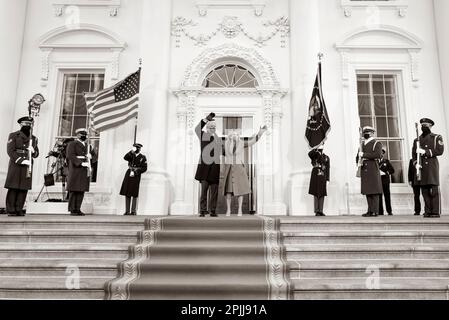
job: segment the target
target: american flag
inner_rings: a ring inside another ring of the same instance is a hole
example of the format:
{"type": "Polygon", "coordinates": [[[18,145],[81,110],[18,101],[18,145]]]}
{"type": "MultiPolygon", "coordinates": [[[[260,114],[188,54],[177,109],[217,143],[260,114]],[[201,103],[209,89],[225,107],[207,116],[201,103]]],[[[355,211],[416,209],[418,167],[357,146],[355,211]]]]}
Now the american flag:
{"type": "Polygon", "coordinates": [[[138,116],[140,84],[140,68],[138,71],[130,75],[126,79],[111,87],[95,93],[85,93],[86,106],[91,118],[93,129],[99,132],[105,131],[109,129],[117,127],[138,116]]]}

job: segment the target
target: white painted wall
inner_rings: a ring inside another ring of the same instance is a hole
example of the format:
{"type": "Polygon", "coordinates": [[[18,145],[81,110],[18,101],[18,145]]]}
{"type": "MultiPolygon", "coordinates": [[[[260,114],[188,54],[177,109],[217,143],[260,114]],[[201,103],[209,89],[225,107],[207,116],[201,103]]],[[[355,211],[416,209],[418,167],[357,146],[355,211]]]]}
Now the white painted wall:
{"type": "MultiPolygon", "coordinates": [[[[27,0],[10,1],[6,0],[1,0],[0,4],[2,8],[8,8],[0,11],[0,42],[2,46],[0,53],[0,68],[1,72],[0,81],[0,86],[4,95],[0,101],[0,111],[2,115],[2,122],[0,128],[0,146],[5,153],[8,135],[11,131],[19,128],[16,124],[15,109],[17,94],[17,89],[21,65],[21,61],[23,38],[27,13],[27,0]]],[[[4,203],[6,192],[3,188],[6,176],[9,159],[4,152],[0,159],[0,207],[4,207],[4,203]]],[[[27,115],[27,100],[22,100],[21,104],[22,115],[27,115]]]]}

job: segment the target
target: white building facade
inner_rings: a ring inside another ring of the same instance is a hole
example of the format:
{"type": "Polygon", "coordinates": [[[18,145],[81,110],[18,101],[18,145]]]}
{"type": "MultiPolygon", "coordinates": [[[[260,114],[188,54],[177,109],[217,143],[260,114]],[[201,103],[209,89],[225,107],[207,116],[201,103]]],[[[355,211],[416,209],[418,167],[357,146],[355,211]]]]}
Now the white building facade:
{"type": "MultiPolygon", "coordinates": [[[[37,197],[53,160],[44,158],[58,140],[70,137],[77,128],[86,126],[87,118],[81,92],[97,90],[112,85],[136,70],[142,58],[141,98],[137,137],[150,161],[149,172],[142,178],[139,214],[158,215],[192,215],[198,212],[199,186],[194,177],[200,147],[193,130],[199,121],[212,111],[217,114],[219,130],[238,129],[247,137],[266,124],[270,130],[250,153],[250,173],[253,193],[248,202],[248,210],[263,215],[309,215],[313,213],[313,198],[307,194],[311,168],[304,136],[309,103],[317,68],[317,53],[323,52],[323,87],[332,127],[325,149],[331,160],[331,177],[325,211],[330,215],[360,214],[365,212],[365,199],[360,194],[360,182],[355,176],[360,124],[375,126],[396,171],[392,185],[393,211],[398,214],[413,214],[412,190],[408,184],[408,165],[415,133],[415,123],[422,117],[433,118],[436,123],[434,130],[447,140],[449,125],[449,41],[445,34],[449,27],[449,4],[444,0],[349,1],[345,0],[23,0],[10,1],[1,0],[4,9],[0,14],[2,49],[1,56],[3,98],[0,102],[2,117],[0,144],[6,146],[8,133],[18,129],[16,120],[27,113],[27,102],[34,93],[42,93],[47,100],[36,123],[35,134],[39,139],[41,155],[35,164],[33,189],[29,196],[29,203],[37,197]]],[[[101,133],[94,140],[99,156],[96,178],[86,199],[95,214],[122,214],[125,200],[118,195],[127,164],[122,157],[133,145],[135,121],[131,121],[121,127],[101,133]]],[[[440,169],[443,213],[449,213],[449,164],[447,152],[440,160],[440,169]]],[[[9,160],[5,152],[0,159],[0,182],[4,183],[9,160]]],[[[55,198],[61,191],[61,183],[47,190],[55,198]]],[[[0,197],[3,203],[6,193],[4,189],[0,197]]]]}

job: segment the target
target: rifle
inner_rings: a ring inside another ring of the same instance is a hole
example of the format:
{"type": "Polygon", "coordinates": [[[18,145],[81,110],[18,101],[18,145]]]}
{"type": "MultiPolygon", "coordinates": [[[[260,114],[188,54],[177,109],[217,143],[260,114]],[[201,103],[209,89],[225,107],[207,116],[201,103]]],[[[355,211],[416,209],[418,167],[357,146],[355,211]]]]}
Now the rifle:
{"type": "Polygon", "coordinates": [[[26,177],[29,178],[33,177],[32,176],[32,172],[33,164],[32,165],[33,159],[31,149],[33,146],[33,125],[31,128],[30,135],[28,153],[28,158],[30,162],[30,164],[28,167],[27,173],[26,177]]]}
{"type": "MultiPolygon", "coordinates": [[[[359,178],[361,178],[361,173],[363,165],[363,157],[362,159],[359,155],[358,166],[356,177],[359,178]]],[[[363,129],[361,128],[359,128],[360,140],[360,147],[359,152],[362,152],[363,150],[363,141],[364,143],[363,134],[363,129]]]]}
{"type": "Polygon", "coordinates": [[[417,157],[416,170],[416,175],[417,181],[421,181],[422,177],[422,160],[420,152],[419,154],[419,149],[421,149],[419,137],[420,137],[419,132],[419,124],[417,123],[415,123],[417,139],[416,142],[416,153],[417,157]]]}
{"type": "Polygon", "coordinates": [[[92,165],[90,156],[91,146],[90,142],[91,132],[91,121],[89,118],[88,136],[87,145],[87,149],[86,158],[88,163],[87,172],[87,177],[90,178],[92,177],[92,165]]]}

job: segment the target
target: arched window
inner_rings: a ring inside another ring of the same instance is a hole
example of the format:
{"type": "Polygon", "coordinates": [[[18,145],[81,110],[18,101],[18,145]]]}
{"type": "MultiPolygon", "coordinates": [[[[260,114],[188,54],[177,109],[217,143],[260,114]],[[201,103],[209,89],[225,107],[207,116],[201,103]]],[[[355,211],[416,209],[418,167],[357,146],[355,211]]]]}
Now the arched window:
{"type": "Polygon", "coordinates": [[[250,71],[243,67],[239,65],[233,64],[226,64],[220,66],[216,68],[208,74],[203,83],[203,87],[208,88],[255,88],[258,86],[258,82],[254,75],[250,71]]]}

